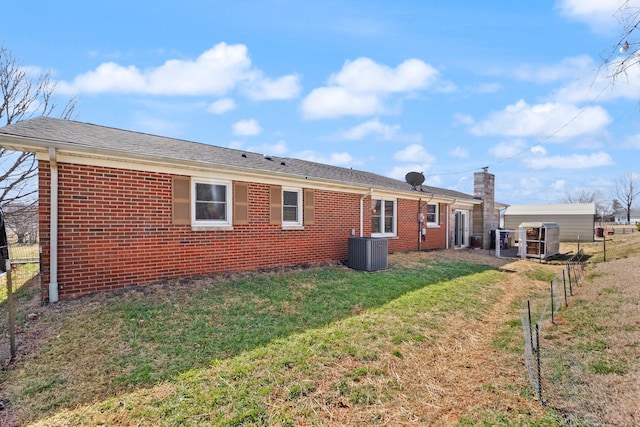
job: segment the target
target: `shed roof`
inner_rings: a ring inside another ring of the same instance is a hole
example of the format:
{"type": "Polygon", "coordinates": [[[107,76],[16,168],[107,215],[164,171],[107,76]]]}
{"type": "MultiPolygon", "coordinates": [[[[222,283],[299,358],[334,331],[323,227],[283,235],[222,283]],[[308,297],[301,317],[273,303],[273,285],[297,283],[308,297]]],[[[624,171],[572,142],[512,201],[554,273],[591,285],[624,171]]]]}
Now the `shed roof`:
{"type": "Polygon", "coordinates": [[[511,205],[505,209],[504,215],[585,215],[595,215],[596,211],[595,203],[566,203],[564,204],[539,204],[511,205]]]}
{"type": "MultiPolygon", "coordinates": [[[[402,181],[369,172],[340,167],[287,157],[277,157],[201,143],[102,126],[93,124],[47,117],[42,116],[0,128],[0,145],[6,141],[15,144],[15,139],[2,137],[17,137],[21,139],[20,146],[36,150],[51,146],[75,151],[117,155],[125,157],[175,162],[198,163],[205,165],[231,166],[248,170],[285,174],[307,178],[313,178],[382,189],[406,192],[413,192],[411,185],[402,181]]],[[[424,185],[421,189],[427,193],[462,200],[477,201],[472,195],[452,190],[424,185]]]]}

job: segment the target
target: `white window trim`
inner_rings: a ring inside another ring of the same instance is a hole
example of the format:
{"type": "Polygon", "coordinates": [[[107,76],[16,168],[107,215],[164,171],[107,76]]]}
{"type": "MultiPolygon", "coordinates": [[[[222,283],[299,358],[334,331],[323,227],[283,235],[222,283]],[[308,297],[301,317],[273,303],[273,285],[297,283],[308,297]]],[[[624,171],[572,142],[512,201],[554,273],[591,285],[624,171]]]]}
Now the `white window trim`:
{"type": "Polygon", "coordinates": [[[299,229],[303,228],[303,205],[302,207],[303,198],[302,196],[303,192],[301,188],[282,187],[282,224],[283,228],[292,229],[299,229]],[[284,213],[285,201],[284,192],[295,192],[297,195],[297,217],[296,221],[284,221],[284,213]]]}
{"type": "MultiPolygon", "coordinates": [[[[393,202],[393,231],[391,234],[383,231],[378,233],[371,232],[371,237],[397,237],[397,210],[398,204],[397,199],[385,198],[375,198],[371,199],[375,201],[379,200],[382,202],[390,201],[393,202]]],[[[384,229],[384,203],[382,203],[381,220],[382,229],[384,229]]]]}
{"type": "Polygon", "coordinates": [[[433,204],[428,204],[428,206],[435,206],[435,222],[427,222],[427,227],[430,228],[438,228],[440,227],[439,220],[439,205],[440,204],[437,203],[433,204]]]}
{"type": "Polygon", "coordinates": [[[232,227],[232,208],[233,204],[231,187],[232,183],[229,181],[211,180],[201,179],[192,179],[191,196],[191,204],[192,202],[191,210],[192,214],[191,218],[192,228],[195,229],[202,227],[203,228],[228,228],[232,227]],[[226,220],[196,220],[196,204],[197,203],[196,196],[196,188],[197,184],[220,185],[225,186],[226,200],[226,220]]]}

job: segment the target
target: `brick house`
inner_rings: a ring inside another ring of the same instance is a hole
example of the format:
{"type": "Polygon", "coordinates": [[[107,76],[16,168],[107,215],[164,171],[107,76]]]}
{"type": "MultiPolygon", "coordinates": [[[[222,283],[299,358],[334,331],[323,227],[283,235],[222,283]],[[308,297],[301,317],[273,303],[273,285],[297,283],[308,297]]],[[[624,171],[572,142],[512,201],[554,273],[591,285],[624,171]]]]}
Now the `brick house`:
{"type": "Polygon", "coordinates": [[[470,246],[471,234],[488,235],[485,229],[474,229],[474,220],[484,227],[493,222],[474,219],[483,213],[488,198],[493,205],[493,176],[485,171],[476,173],[476,182],[485,179],[492,186],[485,195],[477,184],[474,196],[455,191],[425,186],[415,188],[405,182],[371,173],[290,158],[274,157],[238,150],[72,121],[41,117],[0,128],[0,146],[8,150],[34,152],[38,158],[39,221],[45,300],[52,301],[93,292],[143,284],[163,279],[215,273],[345,261],[348,255],[348,237],[355,236],[388,238],[389,253],[470,246]]]}

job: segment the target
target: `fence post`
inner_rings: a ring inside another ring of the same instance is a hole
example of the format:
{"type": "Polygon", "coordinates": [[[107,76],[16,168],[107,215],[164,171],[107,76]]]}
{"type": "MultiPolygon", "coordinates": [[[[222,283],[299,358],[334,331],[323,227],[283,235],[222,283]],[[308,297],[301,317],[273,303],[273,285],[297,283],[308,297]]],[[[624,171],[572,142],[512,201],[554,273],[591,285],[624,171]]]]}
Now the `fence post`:
{"type": "Polygon", "coordinates": [[[534,347],[533,332],[531,319],[531,315],[530,302],[528,299],[527,303],[528,317],[529,331],[529,335],[530,343],[532,351],[533,352],[535,351],[534,347]]]}
{"type": "MultiPolygon", "coordinates": [[[[568,280],[571,292],[572,292],[572,288],[571,273],[571,269],[570,264],[571,263],[567,262],[567,272],[568,280]]],[[[563,272],[564,274],[564,269],[563,272]]]]}
{"type": "Polygon", "coordinates": [[[603,239],[603,262],[606,262],[606,232],[603,239]]]}
{"type": "Polygon", "coordinates": [[[537,323],[535,328],[536,332],[536,358],[537,362],[538,390],[537,388],[538,399],[541,405],[544,406],[544,402],[542,398],[542,393],[541,370],[541,359],[540,348],[539,331],[539,327],[537,323]]]}
{"type": "Polygon", "coordinates": [[[555,312],[554,301],[554,297],[553,280],[551,280],[550,284],[550,288],[551,308],[551,320],[552,324],[555,324],[554,316],[555,312]]]}
{"type": "Polygon", "coordinates": [[[566,284],[564,278],[564,269],[563,272],[563,285],[564,297],[565,307],[568,307],[567,292],[566,284]]]}
{"type": "Polygon", "coordinates": [[[10,350],[11,360],[14,360],[16,356],[15,329],[15,310],[13,293],[12,286],[12,272],[10,260],[6,260],[7,290],[8,319],[8,324],[10,343],[10,350]]]}

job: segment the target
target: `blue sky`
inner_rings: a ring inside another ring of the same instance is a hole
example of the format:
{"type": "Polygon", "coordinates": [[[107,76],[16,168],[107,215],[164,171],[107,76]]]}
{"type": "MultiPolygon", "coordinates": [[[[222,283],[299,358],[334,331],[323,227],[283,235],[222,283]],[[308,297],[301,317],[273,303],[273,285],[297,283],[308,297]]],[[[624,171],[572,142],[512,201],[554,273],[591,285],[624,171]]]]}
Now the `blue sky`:
{"type": "Polygon", "coordinates": [[[620,0],[452,1],[409,0],[377,1],[212,0],[58,1],[30,0],[3,4],[0,43],[13,52],[20,63],[34,70],[52,70],[60,96],[79,95],[78,121],[162,135],[279,156],[294,157],[374,172],[400,179],[409,171],[424,172],[428,184],[473,194],[473,173],[486,166],[496,175],[496,200],[510,204],[563,202],[568,194],[597,190],[607,203],[615,197],[615,181],[629,172],[640,178],[640,74],[634,66],[614,82],[603,58],[617,59],[623,28],[620,0]]]}

